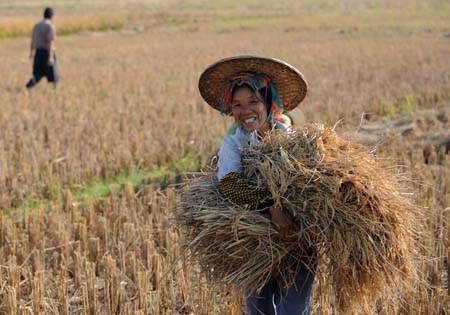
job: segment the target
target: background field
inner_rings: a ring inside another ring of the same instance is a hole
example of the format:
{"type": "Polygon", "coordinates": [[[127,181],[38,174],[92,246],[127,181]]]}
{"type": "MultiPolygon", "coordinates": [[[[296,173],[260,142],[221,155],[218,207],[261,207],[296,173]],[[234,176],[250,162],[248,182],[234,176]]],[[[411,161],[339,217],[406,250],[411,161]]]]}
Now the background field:
{"type": "MultiPolygon", "coordinates": [[[[218,59],[239,54],[256,54],[284,59],[300,69],[309,82],[309,93],[301,108],[305,120],[337,124],[339,132],[350,134],[377,149],[380,156],[398,164],[412,176],[418,202],[426,208],[428,220],[423,238],[426,248],[422,271],[432,289],[426,290],[421,286],[404,296],[405,305],[377,305],[378,314],[450,314],[449,282],[450,238],[450,165],[444,142],[450,138],[450,4],[446,1],[302,1],[286,0],[274,2],[244,1],[83,1],[47,1],[55,10],[55,26],[71,36],[59,36],[56,43],[61,79],[56,89],[42,81],[30,92],[23,88],[31,73],[31,63],[28,57],[30,27],[41,17],[43,6],[39,1],[0,1],[0,74],[0,308],[0,314],[239,314],[240,295],[211,291],[194,266],[173,263],[179,254],[179,235],[169,222],[177,195],[170,184],[178,182],[181,174],[200,170],[217,149],[230,120],[211,110],[200,98],[197,88],[198,76],[205,67],[218,59]]],[[[315,296],[314,314],[333,314],[332,302],[324,296],[315,296]]]]}

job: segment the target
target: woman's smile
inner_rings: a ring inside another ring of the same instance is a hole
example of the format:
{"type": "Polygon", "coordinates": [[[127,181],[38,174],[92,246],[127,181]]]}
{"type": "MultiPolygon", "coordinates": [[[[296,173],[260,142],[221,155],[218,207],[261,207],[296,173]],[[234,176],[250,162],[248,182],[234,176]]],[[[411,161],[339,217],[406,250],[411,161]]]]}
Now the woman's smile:
{"type": "Polygon", "coordinates": [[[256,130],[260,133],[262,133],[270,129],[266,107],[262,100],[262,96],[258,92],[254,92],[247,86],[243,86],[236,89],[233,94],[231,111],[232,109],[232,114],[237,124],[239,124],[242,128],[248,132],[252,132],[256,130]]]}

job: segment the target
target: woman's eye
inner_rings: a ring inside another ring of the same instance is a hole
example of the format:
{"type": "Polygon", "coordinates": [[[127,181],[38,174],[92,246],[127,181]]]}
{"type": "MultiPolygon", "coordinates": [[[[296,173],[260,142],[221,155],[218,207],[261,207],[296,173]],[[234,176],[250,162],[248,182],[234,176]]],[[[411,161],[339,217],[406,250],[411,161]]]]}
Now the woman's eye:
{"type": "Polygon", "coordinates": [[[239,104],[236,104],[232,105],[233,110],[235,108],[240,108],[241,105],[239,104]]]}

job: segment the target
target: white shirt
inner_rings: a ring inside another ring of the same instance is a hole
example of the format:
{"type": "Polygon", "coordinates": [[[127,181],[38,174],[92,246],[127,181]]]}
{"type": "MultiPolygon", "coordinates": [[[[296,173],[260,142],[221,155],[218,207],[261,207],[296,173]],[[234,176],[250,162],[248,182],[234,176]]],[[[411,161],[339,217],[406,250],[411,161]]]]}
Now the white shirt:
{"type": "MultiPolygon", "coordinates": [[[[242,166],[241,157],[242,149],[246,149],[259,146],[261,142],[260,138],[258,136],[257,131],[249,132],[246,131],[239,126],[236,130],[235,134],[225,136],[223,140],[219,151],[218,170],[217,177],[219,181],[226,175],[233,172],[242,173],[242,166]]],[[[274,127],[287,132],[289,129],[286,125],[276,122],[274,127]]]]}

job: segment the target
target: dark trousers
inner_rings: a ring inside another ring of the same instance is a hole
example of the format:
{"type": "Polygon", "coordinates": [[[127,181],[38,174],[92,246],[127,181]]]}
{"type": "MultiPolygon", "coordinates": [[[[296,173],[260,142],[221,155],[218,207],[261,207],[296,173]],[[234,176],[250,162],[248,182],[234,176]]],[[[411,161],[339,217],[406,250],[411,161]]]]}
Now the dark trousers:
{"type": "Polygon", "coordinates": [[[52,82],[56,84],[58,80],[58,76],[57,63],[56,54],[54,57],[54,65],[48,65],[49,52],[45,49],[37,49],[35,53],[33,65],[33,76],[26,85],[27,88],[31,88],[35,85],[45,76],[48,82],[52,82]]]}
{"type": "Polygon", "coordinates": [[[310,270],[306,267],[302,267],[295,281],[295,286],[288,289],[280,287],[279,282],[275,279],[270,280],[263,288],[259,294],[255,294],[247,298],[246,305],[246,315],[309,315],[310,311],[311,295],[312,295],[314,278],[314,271],[310,270]]]}

